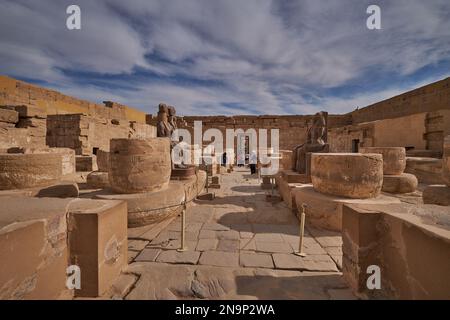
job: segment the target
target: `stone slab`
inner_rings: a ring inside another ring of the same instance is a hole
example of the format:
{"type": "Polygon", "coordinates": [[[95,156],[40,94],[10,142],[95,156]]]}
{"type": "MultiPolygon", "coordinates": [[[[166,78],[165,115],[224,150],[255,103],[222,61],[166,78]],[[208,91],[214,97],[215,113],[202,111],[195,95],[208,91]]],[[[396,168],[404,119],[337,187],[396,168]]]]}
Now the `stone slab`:
{"type": "Polygon", "coordinates": [[[266,254],[247,252],[249,253],[240,253],[240,265],[243,267],[269,268],[274,268],[272,257],[270,254],[266,254]]]}
{"type": "Polygon", "coordinates": [[[179,252],[175,250],[165,250],[161,252],[157,258],[157,261],[160,262],[175,264],[197,264],[198,261],[200,256],[200,252],[194,251],[189,251],[179,252]]]}
{"type": "Polygon", "coordinates": [[[155,261],[161,251],[160,249],[146,248],[140,252],[134,260],[137,262],[148,261],[155,261]]]}
{"type": "Polygon", "coordinates": [[[302,257],[292,254],[276,253],[272,255],[274,260],[275,268],[280,269],[292,270],[307,271],[322,271],[337,272],[338,270],[335,264],[331,258],[327,255],[316,255],[312,256],[308,255],[306,257],[302,257]]]}
{"type": "Polygon", "coordinates": [[[204,251],[201,255],[199,262],[200,265],[206,265],[224,267],[239,267],[239,253],[235,253],[220,251],[204,251]]]}
{"type": "Polygon", "coordinates": [[[301,208],[304,203],[306,206],[306,222],[316,227],[324,228],[329,230],[340,231],[342,228],[342,209],[344,204],[360,203],[361,204],[381,204],[400,203],[399,199],[385,195],[381,195],[375,198],[367,199],[351,199],[340,197],[323,194],[316,191],[310,185],[302,188],[298,188],[294,191],[297,207],[301,208]]]}

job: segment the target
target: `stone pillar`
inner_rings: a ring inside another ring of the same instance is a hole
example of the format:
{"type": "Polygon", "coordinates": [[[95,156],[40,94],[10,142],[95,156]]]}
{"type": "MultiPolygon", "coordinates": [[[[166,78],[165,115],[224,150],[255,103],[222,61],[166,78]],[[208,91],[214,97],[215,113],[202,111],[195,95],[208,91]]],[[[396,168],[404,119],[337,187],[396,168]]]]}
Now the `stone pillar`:
{"type": "Polygon", "coordinates": [[[112,139],[110,143],[110,157],[109,180],[112,189],[118,193],[138,193],[158,191],[167,188],[170,179],[171,171],[170,146],[170,138],[151,138],[146,140],[134,139],[112,139]]]}
{"type": "Polygon", "coordinates": [[[333,153],[316,153],[311,155],[311,173],[312,183],[315,190],[322,193],[332,195],[350,198],[364,199],[377,197],[380,193],[383,179],[383,165],[382,156],[378,154],[333,153]]]}
{"type": "Polygon", "coordinates": [[[418,184],[418,179],[412,174],[408,173],[404,173],[406,166],[406,150],[402,147],[366,147],[360,149],[360,152],[364,154],[371,153],[381,154],[383,157],[383,182],[382,191],[390,193],[410,193],[416,191],[418,184]]]}

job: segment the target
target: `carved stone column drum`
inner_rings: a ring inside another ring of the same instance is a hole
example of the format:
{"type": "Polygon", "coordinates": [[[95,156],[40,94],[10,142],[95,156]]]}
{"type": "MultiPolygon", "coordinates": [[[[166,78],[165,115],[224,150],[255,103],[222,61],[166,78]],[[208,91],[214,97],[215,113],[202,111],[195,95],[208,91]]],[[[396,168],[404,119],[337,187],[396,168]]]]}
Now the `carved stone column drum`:
{"type": "Polygon", "coordinates": [[[110,158],[109,179],[111,187],[116,193],[139,193],[157,191],[167,188],[170,179],[171,171],[170,146],[170,140],[167,138],[150,138],[148,139],[112,139],[110,143],[110,158]]]}
{"type": "Polygon", "coordinates": [[[380,193],[383,182],[383,163],[381,154],[334,153],[314,153],[311,159],[311,173],[312,183],[315,190],[322,193],[332,195],[350,198],[363,199],[377,197],[380,193]]]}
{"type": "Polygon", "coordinates": [[[406,153],[405,148],[401,147],[364,147],[360,148],[360,152],[365,154],[368,153],[373,153],[382,154],[383,158],[383,175],[399,175],[403,173],[406,167],[406,153]]]}

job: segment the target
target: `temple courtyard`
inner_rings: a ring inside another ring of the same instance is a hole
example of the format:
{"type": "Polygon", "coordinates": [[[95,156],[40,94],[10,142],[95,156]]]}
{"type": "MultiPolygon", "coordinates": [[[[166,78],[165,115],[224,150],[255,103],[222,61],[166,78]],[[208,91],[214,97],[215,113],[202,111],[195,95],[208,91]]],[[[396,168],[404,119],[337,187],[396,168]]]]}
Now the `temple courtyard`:
{"type": "Polygon", "coordinates": [[[261,189],[257,175],[250,175],[248,168],[236,167],[236,171],[221,176],[221,189],[210,189],[215,192],[216,198],[211,201],[198,201],[186,211],[186,239],[187,251],[179,252],[181,232],[180,216],[174,220],[154,238],[146,236],[146,228],[142,227],[132,231],[128,238],[128,255],[130,263],[126,272],[118,279],[113,297],[128,299],[284,299],[351,299],[355,298],[342,278],[342,241],[340,233],[308,227],[305,232],[304,249],[307,256],[303,258],[293,254],[298,251],[299,239],[299,223],[293,212],[282,202],[266,201],[266,193],[272,192],[261,189]]]}

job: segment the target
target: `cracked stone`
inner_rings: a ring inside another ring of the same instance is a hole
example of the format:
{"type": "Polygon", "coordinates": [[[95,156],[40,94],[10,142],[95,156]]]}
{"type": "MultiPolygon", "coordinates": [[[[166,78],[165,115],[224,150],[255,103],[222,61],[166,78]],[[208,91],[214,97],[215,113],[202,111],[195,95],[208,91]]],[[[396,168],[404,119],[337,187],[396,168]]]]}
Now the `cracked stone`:
{"type": "Polygon", "coordinates": [[[274,266],[272,258],[270,254],[250,253],[241,253],[240,256],[240,265],[244,267],[273,268],[274,266]]]}
{"type": "Polygon", "coordinates": [[[229,267],[239,267],[239,254],[235,253],[220,251],[206,251],[202,253],[202,254],[199,260],[199,264],[204,265],[216,266],[229,267]]]}
{"type": "Polygon", "coordinates": [[[166,251],[162,251],[157,258],[157,261],[160,262],[170,263],[177,264],[196,264],[198,261],[200,256],[200,252],[194,251],[189,251],[179,252],[175,250],[168,250],[166,251]]]}

